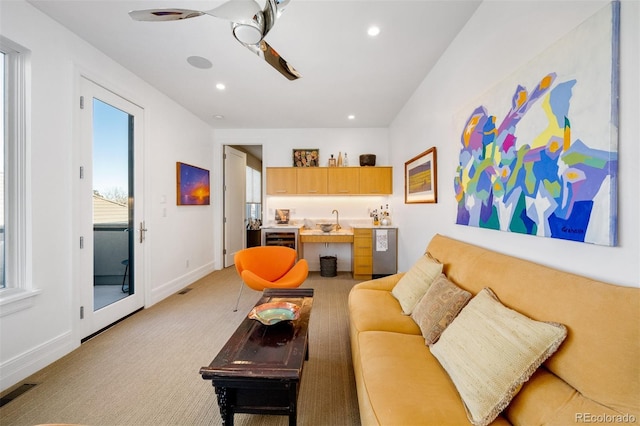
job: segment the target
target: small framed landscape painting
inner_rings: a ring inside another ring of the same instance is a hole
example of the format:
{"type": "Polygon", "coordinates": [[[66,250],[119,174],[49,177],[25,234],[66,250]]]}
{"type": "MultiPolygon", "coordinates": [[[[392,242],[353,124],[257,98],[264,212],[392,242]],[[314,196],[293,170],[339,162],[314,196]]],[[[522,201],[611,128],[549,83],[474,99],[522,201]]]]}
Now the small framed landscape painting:
{"type": "Polygon", "coordinates": [[[437,183],[436,148],[432,147],[406,162],[405,163],[405,204],[418,203],[437,203],[437,183]]]}
{"type": "Polygon", "coordinates": [[[176,169],[177,191],[177,205],[210,205],[210,179],[209,170],[179,162],[176,162],[176,169]]]}
{"type": "Polygon", "coordinates": [[[319,149],[293,149],[293,167],[319,167],[319,149]]]}

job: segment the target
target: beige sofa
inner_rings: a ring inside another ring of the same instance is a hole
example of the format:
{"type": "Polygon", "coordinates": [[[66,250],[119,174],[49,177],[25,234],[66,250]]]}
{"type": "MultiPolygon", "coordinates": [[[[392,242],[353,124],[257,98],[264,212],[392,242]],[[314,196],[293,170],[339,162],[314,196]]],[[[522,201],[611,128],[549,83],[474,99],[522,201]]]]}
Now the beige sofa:
{"type": "MultiPolygon", "coordinates": [[[[567,336],[559,349],[536,371],[492,424],[561,425],[588,423],[640,423],[640,289],[611,285],[536,264],[448,238],[437,234],[427,246],[427,253],[443,264],[443,272],[453,283],[475,295],[485,287],[491,288],[503,304],[535,320],[561,323],[567,327],[567,336]]],[[[350,335],[361,420],[363,425],[460,425],[469,423],[462,401],[452,380],[426,345],[420,329],[410,316],[404,315],[391,290],[404,274],[358,283],[349,294],[350,335]]]]}

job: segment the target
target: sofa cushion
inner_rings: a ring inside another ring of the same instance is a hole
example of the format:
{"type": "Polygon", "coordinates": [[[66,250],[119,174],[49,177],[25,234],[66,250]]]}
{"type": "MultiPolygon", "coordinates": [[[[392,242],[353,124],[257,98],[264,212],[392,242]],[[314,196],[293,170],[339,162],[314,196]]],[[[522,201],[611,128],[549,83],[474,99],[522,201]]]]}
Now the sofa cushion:
{"type": "Polygon", "coordinates": [[[460,425],[466,423],[466,416],[464,408],[454,386],[438,362],[430,353],[421,335],[410,335],[390,332],[369,331],[358,334],[363,387],[374,411],[375,425],[414,425],[419,424],[442,425],[460,425]]]}
{"type": "Polygon", "coordinates": [[[392,331],[409,334],[420,335],[420,329],[412,318],[403,314],[399,302],[387,291],[364,288],[354,289],[349,293],[349,314],[352,327],[359,331],[375,330],[392,331]]]}
{"type": "Polygon", "coordinates": [[[502,305],[490,289],[485,288],[476,295],[442,334],[438,342],[431,346],[431,352],[438,359],[453,381],[464,403],[469,420],[475,425],[488,425],[505,408],[524,383],[548,357],[556,351],[566,336],[566,327],[560,324],[535,321],[502,305]]]}
{"type": "Polygon", "coordinates": [[[446,278],[445,274],[441,274],[431,285],[421,300],[416,304],[411,315],[414,321],[418,324],[425,339],[425,344],[430,345],[436,342],[444,330],[454,319],[472,296],[472,294],[460,288],[446,278]]]}
{"type": "Polygon", "coordinates": [[[621,413],[606,407],[583,396],[574,388],[542,366],[538,369],[524,385],[503,413],[512,424],[531,425],[576,425],[588,423],[603,423],[597,421],[595,416],[610,416],[610,423],[630,423],[626,421],[615,421],[621,413]]]}
{"type": "Polygon", "coordinates": [[[442,272],[443,265],[427,255],[422,255],[404,275],[392,289],[392,294],[400,302],[404,315],[410,315],[415,305],[424,295],[432,283],[442,272]]]}

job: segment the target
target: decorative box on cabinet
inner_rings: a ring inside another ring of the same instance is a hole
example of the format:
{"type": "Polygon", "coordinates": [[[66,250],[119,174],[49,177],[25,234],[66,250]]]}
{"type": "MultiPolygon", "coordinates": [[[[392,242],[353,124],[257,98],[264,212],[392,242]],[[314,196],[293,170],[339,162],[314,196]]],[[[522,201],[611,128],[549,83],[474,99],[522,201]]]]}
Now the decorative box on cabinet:
{"type": "Polygon", "coordinates": [[[297,192],[297,180],[296,169],[291,167],[272,167],[266,169],[266,178],[267,194],[272,195],[295,195],[297,192]]]}

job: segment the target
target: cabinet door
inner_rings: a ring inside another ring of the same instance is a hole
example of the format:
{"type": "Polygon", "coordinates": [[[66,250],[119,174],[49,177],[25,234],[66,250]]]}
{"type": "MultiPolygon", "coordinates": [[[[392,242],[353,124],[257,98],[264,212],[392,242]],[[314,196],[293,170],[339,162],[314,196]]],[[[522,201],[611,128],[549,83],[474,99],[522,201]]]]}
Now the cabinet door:
{"type": "Polygon", "coordinates": [[[360,229],[356,228],[354,230],[353,257],[353,271],[354,279],[359,280],[368,280],[372,278],[372,229],[364,228],[360,229]]]}
{"type": "Polygon", "coordinates": [[[376,194],[392,194],[392,167],[360,167],[360,193],[365,195],[376,194]]]}
{"type": "Polygon", "coordinates": [[[281,168],[267,168],[266,173],[267,194],[272,195],[291,195],[296,194],[297,185],[296,184],[296,169],[292,167],[283,167],[281,168]]]}
{"type": "Polygon", "coordinates": [[[327,194],[327,168],[313,167],[309,167],[307,168],[296,168],[297,178],[297,193],[303,195],[310,195],[327,194]]]}
{"type": "Polygon", "coordinates": [[[327,169],[328,175],[328,185],[327,189],[329,194],[344,195],[351,194],[351,195],[359,193],[360,178],[360,172],[358,168],[354,167],[331,167],[327,169]]]}

